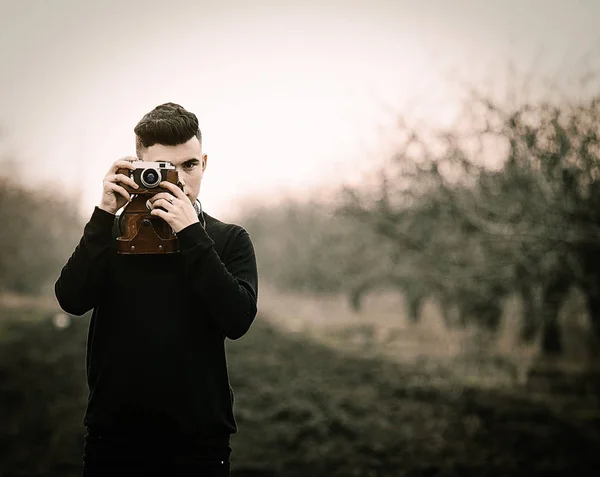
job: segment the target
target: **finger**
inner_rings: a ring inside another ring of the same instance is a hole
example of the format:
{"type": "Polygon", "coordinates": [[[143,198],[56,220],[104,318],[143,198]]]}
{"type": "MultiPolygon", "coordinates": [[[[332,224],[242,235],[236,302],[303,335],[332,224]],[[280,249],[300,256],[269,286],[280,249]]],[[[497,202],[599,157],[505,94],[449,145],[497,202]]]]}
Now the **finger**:
{"type": "Polygon", "coordinates": [[[121,161],[134,162],[140,160],[135,156],[125,156],[119,159],[121,161]]]}
{"type": "Polygon", "coordinates": [[[135,161],[132,161],[124,159],[120,159],[114,163],[111,169],[111,172],[115,173],[118,169],[123,168],[133,170],[137,167],[132,163],[135,161]]]}
{"type": "Polygon", "coordinates": [[[163,181],[158,185],[164,188],[169,190],[174,196],[182,200],[186,198],[185,194],[182,189],[181,189],[177,186],[167,181],[163,181]]]}
{"type": "Polygon", "coordinates": [[[150,211],[151,215],[159,217],[168,222],[168,219],[172,217],[165,211],[159,208],[155,208],[150,211]]]}
{"type": "Polygon", "coordinates": [[[174,207],[171,202],[165,199],[159,199],[151,203],[153,209],[156,207],[160,207],[168,211],[171,211],[174,207]]]}
{"type": "Polygon", "coordinates": [[[152,203],[160,199],[164,199],[170,202],[171,201],[175,199],[176,198],[172,195],[168,193],[164,192],[159,192],[161,193],[158,193],[151,198],[151,201],[152,203]]]}
{"type": "Polygon", "coordinates": [[[126,184],[134,188],[135,189],[139,188],[139,186],[132,178],[127,176],[123,174],[115,174],[114,176],[114,180],[111,182],[118,182],[126,184]]]}
{"type": "Polygon", "coordinates": [[[127,190],[123,188],[123,187],[112,182],[106,182],[106,186],[107,188],[115,193],[117,193],[123,197],[129,202],[131,200],[131,196],[127,190]]]}

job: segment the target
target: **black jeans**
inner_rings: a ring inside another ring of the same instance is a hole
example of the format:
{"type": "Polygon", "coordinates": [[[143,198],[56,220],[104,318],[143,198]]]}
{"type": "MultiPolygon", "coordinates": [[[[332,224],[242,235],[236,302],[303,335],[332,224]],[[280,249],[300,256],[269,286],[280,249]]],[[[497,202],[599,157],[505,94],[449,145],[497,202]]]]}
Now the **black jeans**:
{"type": "Polygon", "coordinates": [[[82,477],[177,477],[181,476],[208,477],[230,477],[230,463],[229,458],[232,449],[225,442],[211,443],[186,440],[167,435],[156,437],[145,435],[112,435],[88,433],[85,437],[82,477]]]}

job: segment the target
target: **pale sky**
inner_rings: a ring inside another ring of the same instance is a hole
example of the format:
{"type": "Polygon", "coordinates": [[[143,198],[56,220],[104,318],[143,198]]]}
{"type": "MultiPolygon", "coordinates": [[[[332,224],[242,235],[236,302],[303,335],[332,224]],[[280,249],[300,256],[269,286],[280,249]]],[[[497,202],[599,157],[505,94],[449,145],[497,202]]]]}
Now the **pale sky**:
{"type": "Polygon", "coordinates": [[[456,113],[459,95],[452,77],[473,82],[503,74],[509,59],[525,67],[535,64],[545,74],[571,72],[583,67],[587,54],[598,68],[600,0],[381,0],[333,1],[177,0],[162,1],[0,0],[0,129],[4,135],[2,148],[16,151],[24,165],[23,182],[52,181],[69,190],[80,187],[82,212],[87,216],[100,199],[101,180],[113,160],[134,153],[133,127],[145,112],[166,101],[178,102],[198,115],[209,160],[200,197],[208,213],[227,219],[251,196],[260,202],[357,177],[385,147],[393,132],[391,110],[413,115],[431,124],[448,124],[456,113]]]}

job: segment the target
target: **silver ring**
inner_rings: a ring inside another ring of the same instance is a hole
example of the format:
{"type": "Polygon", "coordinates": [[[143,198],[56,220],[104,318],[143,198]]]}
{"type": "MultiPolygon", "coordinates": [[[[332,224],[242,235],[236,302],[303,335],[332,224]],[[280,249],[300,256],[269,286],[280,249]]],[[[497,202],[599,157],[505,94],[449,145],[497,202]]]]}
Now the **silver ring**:
{"type": "Polygon", "coordinates": [[[174,198],[172,197],[170,197],[167,199],[170,204],[172,205],[173,203],[174,198]]]}

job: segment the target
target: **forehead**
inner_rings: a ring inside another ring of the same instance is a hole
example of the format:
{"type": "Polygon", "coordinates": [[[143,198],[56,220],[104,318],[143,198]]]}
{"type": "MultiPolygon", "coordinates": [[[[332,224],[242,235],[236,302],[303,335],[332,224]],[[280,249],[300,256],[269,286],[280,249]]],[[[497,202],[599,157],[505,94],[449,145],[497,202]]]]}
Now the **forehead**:
{"type": "Polygon", "coordinates": [[[202,155],[202,149],[198,138],[194,137],[184,144],[173,146],[167,146],[159,144],[155,144],[144,151],[142,160],[150,162],[161,161],[167,161],[177,165],[194,158],[200,160],[202,155]]]}

